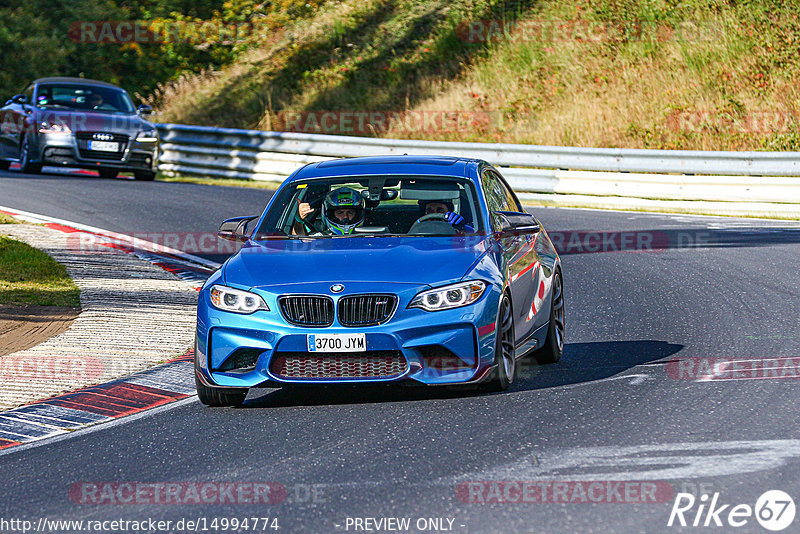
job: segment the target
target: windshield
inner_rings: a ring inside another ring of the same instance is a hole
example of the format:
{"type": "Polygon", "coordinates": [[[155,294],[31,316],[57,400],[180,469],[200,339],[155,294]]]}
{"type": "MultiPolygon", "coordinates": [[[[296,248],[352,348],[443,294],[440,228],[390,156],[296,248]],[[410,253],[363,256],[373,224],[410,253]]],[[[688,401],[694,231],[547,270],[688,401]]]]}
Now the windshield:
{"type": "Polygon", "coordinates": [[[338,177],[294,182],[281,189],[256,234],[255,239],[264,239],[272,237],[299,238],[357,237],[366,236],[445,236],[464,235],[482,232],[483,227],[474,186],[469,180],[434,176],[361,176],[357,177],[338,177]]]}
{"type": "Polygon", "coordinates": [[[76,85],[72,84],[66,85],[59,84],[57,85],[40,85],[37,90],[36,105],[43,108],[64,109],[70,109],[108,113],[133,114],[135,110],[133,103],[125,91],[111,87],[88,85],[76,85]]]}

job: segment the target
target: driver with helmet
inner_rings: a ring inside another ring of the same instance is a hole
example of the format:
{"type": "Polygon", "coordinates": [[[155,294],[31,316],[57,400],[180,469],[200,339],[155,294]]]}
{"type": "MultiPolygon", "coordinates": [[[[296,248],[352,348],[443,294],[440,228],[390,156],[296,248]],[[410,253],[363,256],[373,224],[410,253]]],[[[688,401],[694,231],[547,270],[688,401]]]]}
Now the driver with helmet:
{"type": "Polygon", "coordinates": [[[322,219],[325,226],[322,232],[317,232],[307,221],[309,215],[315,211],[308,203],[299,203],[298,210],[295,220],[294,233],[302,235],[333,235],[340,236],[352,234],[356,228],[363,224],[365,215],[365,203],[361,193],[349,187],[340,187],[327,194],[322,206],[322,219]]]}

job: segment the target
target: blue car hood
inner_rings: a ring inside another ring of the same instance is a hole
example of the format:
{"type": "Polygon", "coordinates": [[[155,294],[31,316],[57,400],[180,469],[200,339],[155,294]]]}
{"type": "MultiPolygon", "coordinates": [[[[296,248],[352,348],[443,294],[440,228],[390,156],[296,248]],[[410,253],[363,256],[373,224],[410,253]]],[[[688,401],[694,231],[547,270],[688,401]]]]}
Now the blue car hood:
{"type": "Polygon", "coordinates": [[[247,242],[240,251],[226,262],[223,273],[225,283],[246,287],[264,287],[315,282],[368,282],[405,283],[419,285],[444,283],[461,279],[487,250],[487,236],[467,236],[463,237],[374,237],[306,239],[281,239],[247,242]]]}

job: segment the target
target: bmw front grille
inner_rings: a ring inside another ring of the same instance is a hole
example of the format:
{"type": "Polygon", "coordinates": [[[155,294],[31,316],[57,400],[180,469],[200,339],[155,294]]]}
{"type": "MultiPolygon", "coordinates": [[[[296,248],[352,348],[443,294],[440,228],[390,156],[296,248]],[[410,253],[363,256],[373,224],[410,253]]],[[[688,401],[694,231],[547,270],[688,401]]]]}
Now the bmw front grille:
{"type": "Polygon", "coordinates": [[[279,305],[284,318],[291,324],[301,326],[319,326],[326,327],[332,325],[334,317],[334,307],[333,300],[329,297],[323,296],[319,296],[297,295],[299,296],[287,296],[279,298],[279,305]]]}
{"type": "Polygon", "coordinates": [[[387,321],[392,314],[397,304],[397,297],[393,295],[375,294],[347,296],[339,300],[338,305],[338,317],[339,321],[343,326],[350,327],[372,326],[381,324],[387,321]]]}
{"type": "MultiPolygon", "coordinates": [[[[338,320],[341,325],[347,327],[362,327],[379,325],[385,323],[392,315],[397,305],[398,300],[395,295],[387,294],[365,294],[342,297],[338,302],[338,320]]],[[[303,295],[291,295],[279,298],[279,305],[284,318],[291,324],[301,326],[309,326],[326,327],[333,325],[334,311],[334,304],[332,298],[325,296],[303,295]]]]}

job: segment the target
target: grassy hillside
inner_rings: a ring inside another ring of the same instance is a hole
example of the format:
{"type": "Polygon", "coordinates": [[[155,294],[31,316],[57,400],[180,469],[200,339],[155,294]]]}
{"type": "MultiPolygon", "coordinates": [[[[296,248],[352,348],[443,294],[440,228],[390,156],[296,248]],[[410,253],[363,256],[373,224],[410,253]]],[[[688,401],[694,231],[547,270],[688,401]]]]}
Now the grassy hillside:
{"type": "Polygon", "coordinates": [[[568,5],[557,1],[426,0],[422,1],[345,0],[327,2],[310,18],[287,26],[264,39],[227,68],[184,77],[171,85],[162,85],[152,98],[163,121],[245,128],[284,129],[292,125],[310,132],[326,110],[335,112],[326,132],[410,138],[612,147],[743,150],[800,150],[800,2],[796,0],[728,1],[698,0],[585,0],[568,5]],[[361,130],[344,119],[343,111],[376,112],[361,130]]]}
{"type": "Polygon", "coordinates": [[[80,76],[99,79],[121,85],[133,94],[149,94],[158,84],[187,72],[196,72],[208,67],[219,68],[229,64],[245,50],[268,41],[270,35],[289,21],[308,18],[324,0],[126,0],[122,2],[111,0],[5,0],[0,3],[0,50],[2,54],[0,73],[0,94],[2,101],[23,90],[32,79],[49,76],[80,76]]]}

